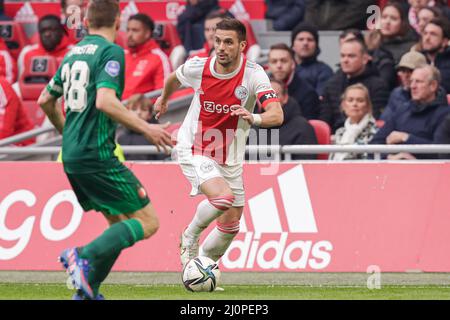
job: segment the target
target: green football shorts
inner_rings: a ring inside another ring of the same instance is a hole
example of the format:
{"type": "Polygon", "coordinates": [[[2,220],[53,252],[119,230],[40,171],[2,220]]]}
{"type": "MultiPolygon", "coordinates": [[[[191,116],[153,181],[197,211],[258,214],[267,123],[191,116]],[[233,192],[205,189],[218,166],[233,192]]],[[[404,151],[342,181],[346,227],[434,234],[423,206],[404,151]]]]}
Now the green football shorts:
{"type": "Polygon", "coordinates": [[[150,201],[144,188],[137,178],[127,167],[121,165],[115,168],[100,172],[90,173],[66,173],[70,183],[76,195],[78,200],[84,211],[96,210],[107,214],[114,215],[132,213],[145,207],[150,201]]]}

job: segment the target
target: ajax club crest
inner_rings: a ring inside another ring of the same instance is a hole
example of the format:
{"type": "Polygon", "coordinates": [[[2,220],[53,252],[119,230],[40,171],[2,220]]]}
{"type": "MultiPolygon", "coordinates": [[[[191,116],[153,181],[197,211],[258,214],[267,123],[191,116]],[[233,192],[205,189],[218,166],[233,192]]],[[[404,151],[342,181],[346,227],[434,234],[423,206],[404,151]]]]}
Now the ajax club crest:
{"type": "Polygon", "coordinates": [[[234,92],[235,96],[240,100],[245,100],[248,96],[248,92],[247,88],[241,85],[237,87],[236,88],[234,92]]]}

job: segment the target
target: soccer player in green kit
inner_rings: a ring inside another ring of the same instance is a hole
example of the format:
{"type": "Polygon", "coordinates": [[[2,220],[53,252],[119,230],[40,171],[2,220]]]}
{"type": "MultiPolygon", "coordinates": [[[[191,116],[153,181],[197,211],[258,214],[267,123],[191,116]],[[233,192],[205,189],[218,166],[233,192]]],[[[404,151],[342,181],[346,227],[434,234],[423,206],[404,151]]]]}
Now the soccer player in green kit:
{"type": "Polygon", "coordinates": [[[109,273],[122,250],[132,246],[138,241],[149,238],[156,232],[159,226],[157,215],[142,185],[129,169],[122,165],[114,155],[116,122],[144,135],[152,143],[166,151],[172,146],[170,135],[165,129],[166,125],[149,124],[124,107],[120,100],[124,86],[124,50],[113,43],[120,24],[119,0],[91,0],[88,7],[86,24],[90,33],[66,55],[58,71],[40,95],[38,102],[58,131],[63,134],[62,154],[64,170],[81,205],[85,211],[94,210],[102,212],[110,226],[103,234],[85,246],[69,248],[62,252],[59,258],[78,291],[72,298],[79,300],[99,300],[104,298],[99,292],[99,287],[109,273]],[[65,120],[56,100],[63,94],[67,111],[65,120]]]}

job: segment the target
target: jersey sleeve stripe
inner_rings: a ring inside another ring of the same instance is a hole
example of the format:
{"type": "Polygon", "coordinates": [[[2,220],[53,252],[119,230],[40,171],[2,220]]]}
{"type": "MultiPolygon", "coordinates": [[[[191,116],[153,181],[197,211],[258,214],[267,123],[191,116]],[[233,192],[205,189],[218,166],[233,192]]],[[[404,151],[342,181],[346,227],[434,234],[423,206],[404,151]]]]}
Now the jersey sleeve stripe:
{"type": "Polygon", "coordinates": [[[117,84],[109,82],[101,82],[96,85],[96,89],[103,88],[109,88],[113,89],[117,91],[119,91],[119,86],[117,84]]]}

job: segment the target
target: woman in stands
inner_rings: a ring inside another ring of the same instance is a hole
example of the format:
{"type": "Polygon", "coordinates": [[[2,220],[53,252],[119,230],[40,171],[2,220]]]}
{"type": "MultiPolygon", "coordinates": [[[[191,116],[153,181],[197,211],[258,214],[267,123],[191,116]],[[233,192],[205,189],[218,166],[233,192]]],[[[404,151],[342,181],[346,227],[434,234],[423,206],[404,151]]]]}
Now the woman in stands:
{"type": "MultiPolygon", "coordinates": [[[[342,97],[341,107],[346,117],[346,120],[343,127],[337,129],[335,134],[332,138],[333,144],[344,145],[367,145],[377,131],[376,121],[372,114],[372,104],[370,98],[368,89],[362,84],[359,83],[354,85],[347,87],[342,97]]],[[[330,154],[330,160],[336,160],[367,159],[369,154],[359,154],[343,152],[330,154]]]]}
{"type": "Polygon", "coordinates": [[[408,51],[418,40],[419,36],[410,25],[405,12],[400,4],[396,2],[389,2],[383,9],[381,17],[381,29],[376,29],[369,32],[366,36],[366,42],[369,49],[370,50],[381,47],[388,51],[393,55],[395,63],[398,63],[402,55],[408,51]]]}

